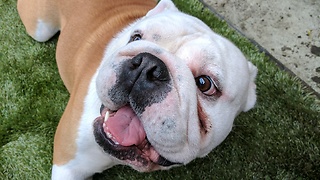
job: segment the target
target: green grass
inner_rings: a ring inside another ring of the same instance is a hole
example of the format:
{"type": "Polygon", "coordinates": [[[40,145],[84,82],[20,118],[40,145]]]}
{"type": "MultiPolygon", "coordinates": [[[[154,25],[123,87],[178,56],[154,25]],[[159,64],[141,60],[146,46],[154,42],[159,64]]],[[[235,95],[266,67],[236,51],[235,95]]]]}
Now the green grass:
{"type": "MultiPolygon", "coordinates": [[[[180,9],[203,20],[218,33],[233,41],[258,68],[257,86],[258,100],[256,108],[247,113],[243,113],[236,119],[234,128],[228,138],[205,158],[195,160],[186,166],[175,168],[169,171],[161,171],[150,173],[139,173],[126,166],[118,166],[110,169],[101,174],[95,175],[94,179],[316,179],[320,177],[320,106],[319,99],[311,95],[296,78],[281,70],[245,38],[233,30],[224,22],[214,16],[196,0],[174,0],[180,9]]],[[[49,179],[51,170],[52,149],[54,132],[67,101],[68,94],[60,79],[55,61],[55,46],[57,38],[45,43],[37,43],[27,35],[16,11],[16,0],[0,0],[0,90],[0,179],[49,179]]]]}

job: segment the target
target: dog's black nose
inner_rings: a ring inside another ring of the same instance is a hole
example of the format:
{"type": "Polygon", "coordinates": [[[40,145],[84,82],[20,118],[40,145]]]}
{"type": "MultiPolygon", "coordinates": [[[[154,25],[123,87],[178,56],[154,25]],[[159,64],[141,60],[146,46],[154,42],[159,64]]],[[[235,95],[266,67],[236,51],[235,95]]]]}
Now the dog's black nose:
{"type": "Polygon", "coordinates": [[[120,107],[125,105],[129,103],[136,113],[141,113],[144,111],[145,107],[150,106],[154,103],[159,103],[166,98],[167,94],[171,91],[172,87],[172,80],[168,69],[166,65],[162,60],[155,56],[149,53],[140,53],[134,57],[123,62],[120,67],[117,71],[117,79],[115,85],[109,90],[108,94],[113,102],[120,107]]]}
{"type": "Polygon", "coordinates": [[[166,97],[168,92],[171,91],[171,80],[169,72],[167,67],[163,61],[157,57],[149,53],[141,53],[131,59],[131,66],[128,73],[129,74],[128,78],[134,82],[129,96],[131,107],[132,105],[136,112],[141,113],[143,112],[145,107],[149,106],[154,103],[158,103],[162,101],[166,97]]]}
{"type": "Polygon", "coordinates": [[[170,79],[168,70],[164,62],[157,57],[149,53],[141,53],[134,57],[131,61],[132,66],[131,69],[131,74],[146,83],[157,83],[157,81],[167,81],[170,79]]]}

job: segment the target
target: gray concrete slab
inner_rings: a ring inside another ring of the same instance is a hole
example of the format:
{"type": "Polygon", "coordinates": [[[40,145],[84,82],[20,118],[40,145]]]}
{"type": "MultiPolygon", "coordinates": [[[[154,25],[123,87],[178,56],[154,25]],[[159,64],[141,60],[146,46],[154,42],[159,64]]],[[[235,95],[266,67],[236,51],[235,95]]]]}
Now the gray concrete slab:
{"type": "Polygon", "coordinates": [[[212,8],[226,20],[229,22],[246,36],[254,40],[264,48],[287,68],[309,85],[314,90],[320,94],[320,0],[270,0],[266,1],[262,0],[203,0],[201,1],[212,8]]]}

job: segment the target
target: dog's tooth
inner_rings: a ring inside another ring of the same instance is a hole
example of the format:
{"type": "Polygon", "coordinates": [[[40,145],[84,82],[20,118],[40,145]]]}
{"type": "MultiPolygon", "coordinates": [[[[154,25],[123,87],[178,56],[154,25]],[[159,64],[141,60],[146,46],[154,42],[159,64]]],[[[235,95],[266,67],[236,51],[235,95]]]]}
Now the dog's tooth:
{"type": "Polygon", "coordinates": [[[118,143],[110,132],[106,132],[107,137],[111,139],[114,143],[118,145],[119,143],[119,141],[118,143]]]}
{"type": "Polygon", "coordinates": [[[104,119],[104,122],[106,122],[109,117],[109,111],[106,111],[104,119]]]}
{"type": "Polygon", "coordinates": [[[108,138],[112,138],[112,134],[108,132],[106,134],[108,138]]]}

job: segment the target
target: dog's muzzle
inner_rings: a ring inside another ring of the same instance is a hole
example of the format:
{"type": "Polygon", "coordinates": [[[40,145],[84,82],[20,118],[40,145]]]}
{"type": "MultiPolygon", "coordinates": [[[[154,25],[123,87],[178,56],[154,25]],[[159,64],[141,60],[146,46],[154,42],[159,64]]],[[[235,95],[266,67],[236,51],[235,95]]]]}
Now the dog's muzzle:
{"type": "Polygon", "coordinates": [[[101,116],[96,118],[94,125],[94,133],[96,141],[104,150],[107,153],[118,159],[126,162],[143,171],[148,171],[158,169],[160,165],[165,167],[181,163],[170,162],[158,153],[149,142],[140,118],[146,107],[150,106],[154,103],[159,103],[166,98],[167,94],[171,91],[171,81],[170,74],[164,62],[155,56],[149,53],[141,53],[131,59],[125,61],[120,65],[116,75],[117,79],[115,84],[108,92],[108,96],[118,109],[111,110],[102,105],[100,110],[101,116]]]}

